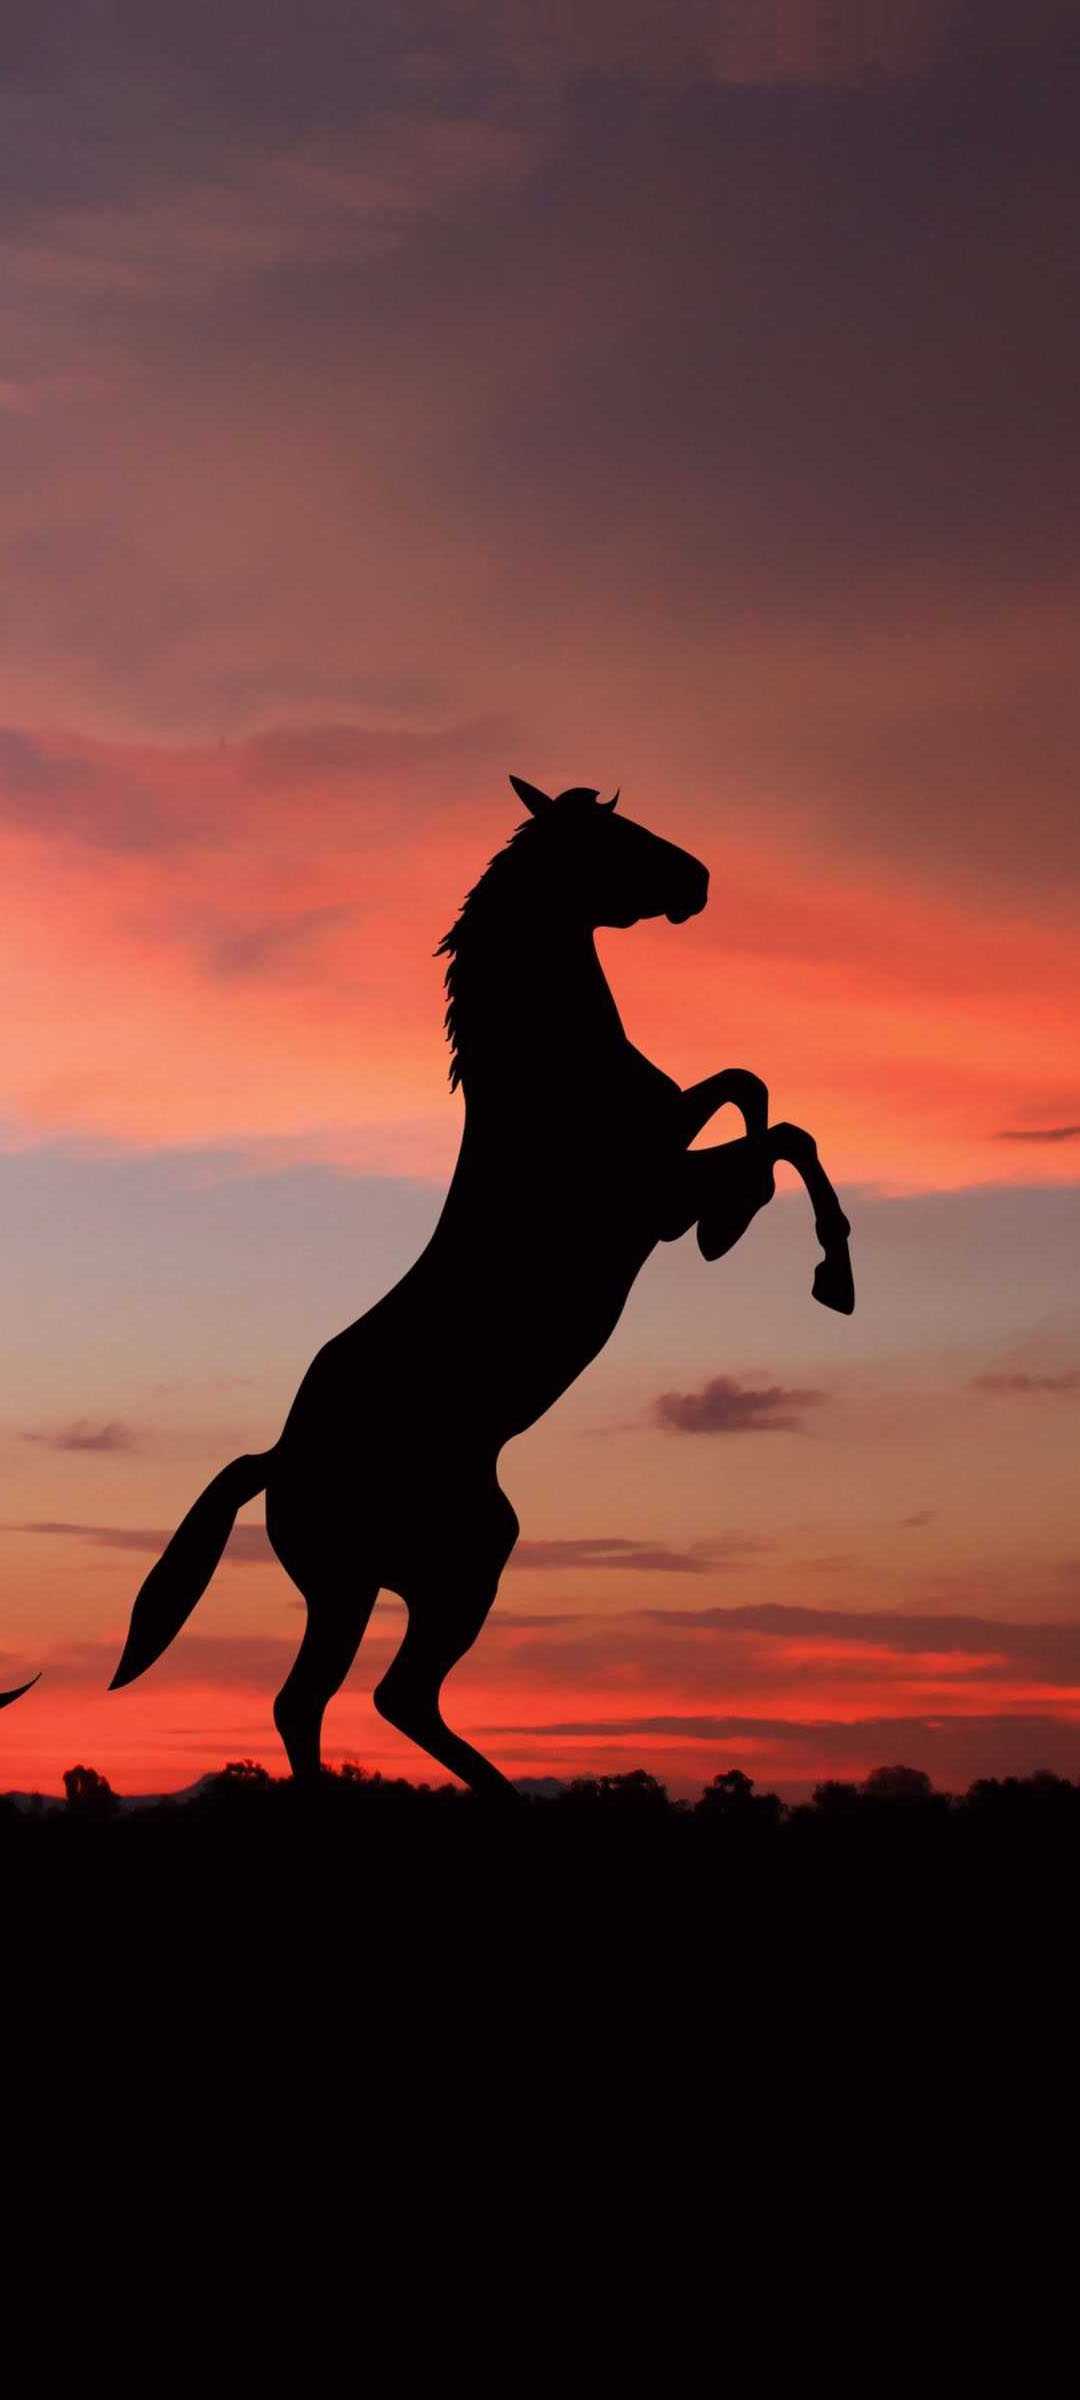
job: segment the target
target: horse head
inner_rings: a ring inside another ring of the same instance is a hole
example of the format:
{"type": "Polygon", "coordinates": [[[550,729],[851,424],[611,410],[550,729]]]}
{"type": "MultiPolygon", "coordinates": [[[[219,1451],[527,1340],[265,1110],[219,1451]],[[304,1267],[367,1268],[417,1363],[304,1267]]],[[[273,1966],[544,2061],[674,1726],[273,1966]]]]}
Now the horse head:
{"type": "Polygon", "coordinates": [[[626,927],[644,918],[666,916],[671,923],[682,923],[706,906],[709,870],[697,858],[615,811],[618,794],[604,803],[591,788],[573,787],[552,798],[518,776],[509,776],[513,788],[541,827],[551,869],[563,898],[593,927],[626,927]]]}

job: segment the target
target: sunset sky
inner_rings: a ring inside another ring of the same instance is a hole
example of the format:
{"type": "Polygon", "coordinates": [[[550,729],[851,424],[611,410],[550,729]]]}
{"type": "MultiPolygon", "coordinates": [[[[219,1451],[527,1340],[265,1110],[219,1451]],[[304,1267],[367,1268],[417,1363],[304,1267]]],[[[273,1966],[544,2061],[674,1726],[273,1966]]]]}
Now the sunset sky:
{"type": "MultiPolygon", "coordinates": [[[[858,1312],[849,1322],[813,1305],[814,1230],[792,1174],[734,1255],[706,1267],[692,1239],[656,1253],[602,1359],[502,1464],[523,1532],[486,1633],[446,1690],[447,1715],[514,1776],[648,1767],[684,1793],[730,1765],[790,1794],[901,1759],[947,1785],[1045,1766],[1080,1777],[1078,881],[1077,27],[1061,0],[479,0],[357,0],[9,1],[0,38],[0,433],[6,558],[0,836],[5,904],[0,1180],[5,1339],[0,1687],[44,1677],[0,1722],[0,1787],[52,1789],[82,1759],[124,1790],[180,1788],[229,1757],[283,1766],[269,1711],[303,1621],[251,1507],[206,1600],[161,1665],[120,1695],[106,1692],[141,1575],[202,1484],[230,1456],[270,1445],[311,1353],[408,1266],[436,1220],[462,1121],[448,1084],[437,941],[521,813],[506,777],[595,785],[711,866],[708,912],[600,937],[629,1035],[683,1083],[735,1062],[768,1080],[774,1113],[811,1127],[854,1222],[858,1312]]],[[[438,1779],[369,1705],[403,1619],[386,1597],[327,1724],[325,1756],[438,1779]]]]}

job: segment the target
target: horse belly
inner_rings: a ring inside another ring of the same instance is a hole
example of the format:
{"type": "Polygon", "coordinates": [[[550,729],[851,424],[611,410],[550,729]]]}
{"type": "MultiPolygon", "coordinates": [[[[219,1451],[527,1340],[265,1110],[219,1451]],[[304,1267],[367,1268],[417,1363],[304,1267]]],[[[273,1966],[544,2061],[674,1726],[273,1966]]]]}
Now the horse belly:
{"type": "Polygon", "coordinates": [[[468,1242],[437,1241],[398,1287],[318,1353],[300,1387],[281,1440],[296,1459],[305,1454],[314,1475],[343,1473],[348,1461],[363,1458],[365,1475],[398,1490],[410,1459],[491,1462],[502,1442],[541,1416],[604,1348],[622,1313],[630,1288],[656,1237],[641,1225],[612,1229],[594,1191],[593,1201],[561,1222],[520,1211],[516,1225],[504,1215],[471,1229],[468,1242]]]}

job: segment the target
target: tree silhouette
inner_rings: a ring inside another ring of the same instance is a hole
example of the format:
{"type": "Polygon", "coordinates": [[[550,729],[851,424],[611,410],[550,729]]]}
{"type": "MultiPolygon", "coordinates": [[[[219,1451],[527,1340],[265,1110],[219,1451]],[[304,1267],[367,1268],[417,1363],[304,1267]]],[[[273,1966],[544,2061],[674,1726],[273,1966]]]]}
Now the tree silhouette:
{"type": "Polygon", "coordinates": [[[868,1799],[893,1803],[916,1804],[929,1802],[936,1797],[930,1776],[921,1770],[899,1764],[875,1769],[866,1778],[863,1789],[868,1799]]]}
{"type": "Polygon", "coordinates": [[[850,1817],[859,1806],[861,1797],[858,1785],[839,1779],[828,1779],[815,1787],[812,1795],[814,1808],[833,1819],[841,1816],[850,1817]]]}
{"type": "Polygon", "coordinates": [[[664,1784],[645,1769],[636,1769],[617,1774],[575,1778],[567,1788],[563,1799],[577,1809],[590,1812],[602,1811],[609,1817],[614,1815],[625,1821],[646,1816],[658,1817],[666,1813],[671,1805],[664,1784]]]}
{"type": "Polygon", "coordinates": [[[732,1828],[758,1831],[779,1826],[784,1814],[783,1803],[776,1794],[755,1794],[753,1780],[740,1770],[732,1768],[715,1776],[703,1791],[697,1807],[697,1817],[707,1823],[721,1823],[732,1828]]]}
{"type": "Polygon", "coordinates": [[[69,1812],[84,1818],[102,1821],[112,1817],[118,1812],[119,1803],[107,1780],[94,1769],[80,1764],[64,1772],[63,1778],[69,1812]]]}

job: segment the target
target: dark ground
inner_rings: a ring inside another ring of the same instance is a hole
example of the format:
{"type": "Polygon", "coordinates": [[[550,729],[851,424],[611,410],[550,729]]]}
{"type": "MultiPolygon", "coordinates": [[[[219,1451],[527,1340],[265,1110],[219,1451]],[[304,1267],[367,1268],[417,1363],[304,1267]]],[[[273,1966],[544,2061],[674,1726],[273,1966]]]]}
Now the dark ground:
{"type": "MultiPolygon", "coordinates": [[[[304,2274],[339,2277],[325,2310],[379,2301],[358,2243],[370,2222],[407,2270],[411,2244],[454,2242],[470,2263],[454,2300],[464,2339],[489,2282],[492,2244],[517,2251],[525,2287],[526,2349],[612,2222],[654,2262],[662,2224],[705,2313],[735,2298],[734,2233],[767,2266],[775,2239],[823,2244],[840,2292],[857,2244],[880,2245],[886,2215],[915,2227],[932,2263],[950,2257],[973,2185],[980,2207],[1028,2212],[1053,2163],[1070,2161],[1075,2101],[1075,1929],[1080,1787],[1045,1775],[941,1797],[909,1770],[890,1770],[864,1787],[822,1786],[811,1805],[789,1809],[736,1776],[719,1779],[696,1805],[674,1803],[646,1773],[582,1782],[499,1813],[448,1787],[432,1790],[341,1771],[310,1794],[239,1762],[184,1801],[120,1807],[89,1770],[73,1771],[66,1806],[0,1805],[7,2181],[32,2248],[59,2219],[108,2260],[109,2309],[124,2310],[131,2252],[162,2251],[163,2324],[172,2344],[192,2290],[256,2247],[247,2315],[265,2329],[277,2301],[266,2262],[276,2244],[284,2290],[307,2243],[319,2252],[304,2274]]],[[[637,2303],[621,2269],[609,2301],[623,2323],[637,2303]]]]}
{"type": "Polygon", "coordinates": [[[879,1771],[862,1786],[823,1783],[808,1804],[788,1807],[735,1772],[717,1778],[696,1803],[676,1801],[646,1772],[573,1781],[552,1797],[526,1798],[510,1809],[475,1800],[453,1786],[419,1787],[344,1767],[308,1791],[237,1761],[180,1801],[119,1802],[92,1769],[71,1770],[66,1805],[0,1799],[0,1866],[7,1924],[31,1958],[86,1942],[102,1974],[158,1944],[173,1958],[176,1974],[222,1971],[241,1954],[276,1983],[293,1971],[323,1972],[330,1961],[370,1982],[424,1956],[431,1976],[449,1983],[491,1958],[527,1957],[530,1991],[622,1966],[636,1978],[691,1985],[746,1964],[755,1947],[798,1946],[802,1977],[840,1975],[891,1955],[892,1976],[940,1971],[943,1951],[994,1950],[1015,1965],[1018,1941],[1040,1950],[1072,1936],[1080,1842],[1080,1786],[1048,1774],[977,1784],[962,1798],[934,1793],[924,1775],[901,1767],[879,1771]]]}

